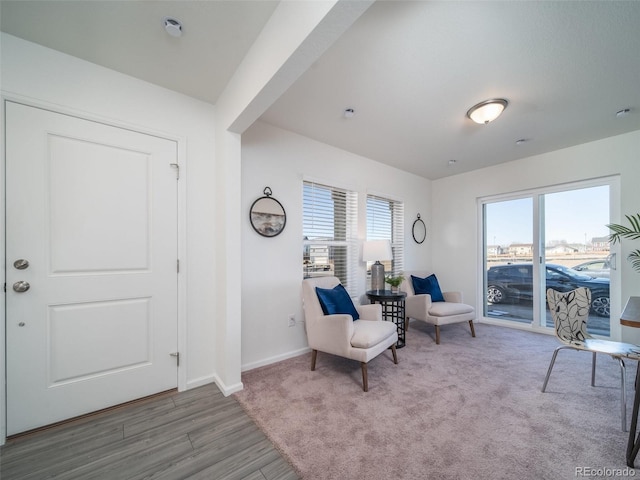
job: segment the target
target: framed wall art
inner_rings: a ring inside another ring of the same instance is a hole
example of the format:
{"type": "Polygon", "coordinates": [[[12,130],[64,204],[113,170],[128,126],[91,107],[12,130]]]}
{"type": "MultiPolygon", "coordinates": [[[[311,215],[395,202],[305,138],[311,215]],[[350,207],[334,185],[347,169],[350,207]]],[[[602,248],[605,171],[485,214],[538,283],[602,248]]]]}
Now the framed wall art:
{"type": "Polygon", "coordinates": [[[417,219],[413,222],[412,231],[413,238],[416,243],[421,244],[423,243],[426,237],[426,226],[421,217],[419,213],[417,215],[417,219]]]}
{"type": "Polygon", "coordinates": [[[252,226],[257,233],[265,237],[273,237],[278,235],[284,230],[286,223],[286,213],[281,203],[270,195],[273,193],[268,185],[263,191],[264,195],[253,202],[250,211],[250,221],[252,226]]]}

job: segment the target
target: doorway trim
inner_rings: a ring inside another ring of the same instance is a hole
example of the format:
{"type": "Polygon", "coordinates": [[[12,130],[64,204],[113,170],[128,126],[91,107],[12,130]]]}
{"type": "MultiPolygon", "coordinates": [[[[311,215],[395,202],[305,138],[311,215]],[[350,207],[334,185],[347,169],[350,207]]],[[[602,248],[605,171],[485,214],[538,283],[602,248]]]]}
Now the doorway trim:
{"type": "MultiPolygon", "coordinates": [[[[180,361],[177,370],[177,379],[178,391],[187,390],[188,353],[187,348],[187,256],[186,187],[187,169],[186,138],[180,135],[151,129],[147,127],[111,118],[106,118],[91,112],[81,111],[33,98],[0,91],[0,133],[3,147],[0,153],[0,224],[6,225],[6,204],[5,200],[6,168],[6,102],[12,102],[111,126],[153,136],[175,142],[177,149],[176,155],[179,168],[179,178],[177,186],[177,235],[179,270],[177,277],[177,339],[180,361]]],[[[5,444],[7,432],[6,379],[6,292],[0,296],[0,446],[5,444]]],[[[2,262],[0,270],[4,284],[6,280],[6,233],[0,236],[0,252],[2,252],[2,262]]]]}

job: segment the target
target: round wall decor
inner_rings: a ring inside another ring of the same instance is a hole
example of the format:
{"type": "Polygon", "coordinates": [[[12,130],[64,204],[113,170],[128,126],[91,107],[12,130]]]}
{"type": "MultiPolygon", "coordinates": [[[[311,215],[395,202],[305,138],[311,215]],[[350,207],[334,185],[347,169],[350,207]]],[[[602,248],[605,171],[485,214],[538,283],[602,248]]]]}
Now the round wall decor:
{"type": "Polygon", "coordinates": [[[426,226],[421,218],[419,212],[417,218],[413,223],[412,229],[412,233],[414,241],[419,244],[423,243],[426,237],[426,226]]]}
{"type": "Polygon", "coordinates": [[[282,232],[286,224],[286,214],[283,206],[279,201],[271,197],[272,193],[270,187],[265,187],[263,192],[264,196],[259,198],[253,202],[250,211],[250,221],[252,226],[257,233],[266,237],[272,237],[276,236],[282,232]]]}

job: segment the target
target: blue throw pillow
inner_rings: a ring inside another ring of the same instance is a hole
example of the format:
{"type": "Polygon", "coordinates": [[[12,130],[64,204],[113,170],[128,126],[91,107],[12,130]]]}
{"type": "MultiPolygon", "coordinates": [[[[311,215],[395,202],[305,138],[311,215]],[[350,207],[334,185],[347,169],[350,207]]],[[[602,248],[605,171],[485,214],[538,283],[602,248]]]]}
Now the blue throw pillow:
{"type": "Polygon", "coordinates": [[[421,278],[411,275],[412,283],[415,295],[422,294],[430,294],[433,302],[445,302],[442,292],[435,274],[433,274],[425,278],[421,278]]]}
{"type": "Polygon", "coordinates": [[[320,302],[323,311],[325,315],[340,314],[348,314],[352,316],[353,320],[359,320],[359,315],[348,293],[342,284],[339,284],[332,289],[325,289],[316,287],[316,292],[320,302]]]}

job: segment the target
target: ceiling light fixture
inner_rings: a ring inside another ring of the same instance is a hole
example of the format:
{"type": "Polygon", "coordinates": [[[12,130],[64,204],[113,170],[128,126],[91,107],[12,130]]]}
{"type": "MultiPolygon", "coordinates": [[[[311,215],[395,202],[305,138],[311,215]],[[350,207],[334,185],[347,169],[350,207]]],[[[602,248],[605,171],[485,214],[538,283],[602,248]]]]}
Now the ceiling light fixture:
{"type": "Polygon", "coordinates": [[[516,140],[515,144],[519,146],[529,141],[529,139],[523,138],[516,140]]]}
{"type": "Polygon", "coordinates": [[[344,117],[347,118],[352,118],[355,114],[355,112],[353,108],[348,108],[344,110],[344,117]]]}
{"type": "Polygon", "coordinates": [[[478,124],[486,124],[496,119],[504,110],[508,104],[507,100],[497,98],[499,99],[492,99],[484,101],[475,105],[468,110],[466,116],[478,124]]]}
{"type": "Polygon", "coordinates": [[[454,159],[450,159],[449,161],[448,159],[448,165],[451,166],[455,165],[456,162],[458,162],[454,159]]]}
{"type": "Polygon", "coordinates": [[[168,34],[174,37],[182,37],[182,25],[180,21],[174,18],[168,17],[163,18],[163,24],[165,29],[168,34]]]}

